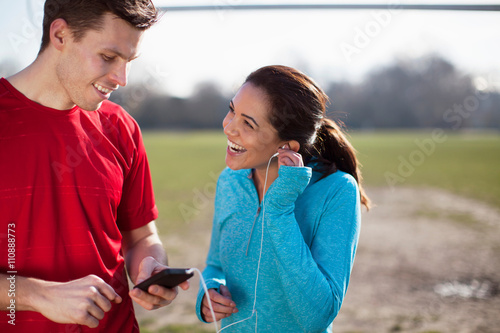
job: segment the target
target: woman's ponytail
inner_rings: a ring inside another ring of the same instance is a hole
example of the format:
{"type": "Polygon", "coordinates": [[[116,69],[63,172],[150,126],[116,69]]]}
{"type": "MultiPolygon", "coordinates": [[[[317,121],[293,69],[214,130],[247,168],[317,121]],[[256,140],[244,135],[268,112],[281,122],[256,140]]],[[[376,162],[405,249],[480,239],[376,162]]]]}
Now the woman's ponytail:
{"type": "Polygon", "coordinates": [[[324,166],[322,170],[324,177],[338,170],[343,171],[353,176],[357,182],[359,187],[361,203],[369,210],[370,208],[370,200],[363,190],[362,183],[362,177],[360,169],[360,164],[357,159],[356,155],[356,151],[347,139],[345,135],[338,124],[332,120],[327,118],[322,118],[320,127],[317,132],[316,139],[313,148],[314,154],[324,166]]]}

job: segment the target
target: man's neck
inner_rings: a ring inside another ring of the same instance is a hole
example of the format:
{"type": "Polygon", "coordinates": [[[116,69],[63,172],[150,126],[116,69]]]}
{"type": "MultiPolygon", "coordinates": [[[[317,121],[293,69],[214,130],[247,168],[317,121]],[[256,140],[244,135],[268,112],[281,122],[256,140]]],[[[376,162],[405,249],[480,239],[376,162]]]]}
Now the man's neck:
{"type": "Polygon", "coordinates": [[[65,110],[70,109],[73,105],[60,101],[66,101],[67,99],[60,83],[57,77],[54,63],[50,58],[48,51],[43,51],[33,63],[21,71],[7,78],[10,84],[29,99],[44,106],[59,110],[65,110]]]}

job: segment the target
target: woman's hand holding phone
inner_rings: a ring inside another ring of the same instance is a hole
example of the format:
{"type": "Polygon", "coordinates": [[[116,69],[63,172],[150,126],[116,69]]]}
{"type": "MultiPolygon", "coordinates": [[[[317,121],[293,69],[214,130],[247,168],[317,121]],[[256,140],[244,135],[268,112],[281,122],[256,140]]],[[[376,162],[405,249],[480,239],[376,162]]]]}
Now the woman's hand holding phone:
{"type": "MultiPolygon", "coordinates": [[[[224,284],[219,287],[220,293],[219,293],[214,289],[209,289],[208,291],[212,304],[213,309],[215,316],[215,321],[218,321],[231,315],[238,312],[236,305],[233,300],[228,288],[224,284]]],[[[202,306],[201,313],[203,317],[206,322],[213,322],[214,320],[212,317],[209,305],[207,296],[205,294],[202,301],[202,306]]]]}

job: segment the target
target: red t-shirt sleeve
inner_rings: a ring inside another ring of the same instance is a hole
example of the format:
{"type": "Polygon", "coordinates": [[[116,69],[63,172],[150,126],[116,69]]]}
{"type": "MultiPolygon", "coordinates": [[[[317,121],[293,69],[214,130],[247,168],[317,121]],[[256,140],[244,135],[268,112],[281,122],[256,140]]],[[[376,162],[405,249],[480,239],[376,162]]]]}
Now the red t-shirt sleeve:
{"type": "Polygon", "coordinates": [[[135,229],[143,226],[154,220],[158,217],[158,210],[155,204],[154,194],[150,170],[141,132],[137,123],[127,114],[129,118],[127,122],[127,133],[124,132],[122,127],[120,135],[127,135],[129,142],[131,136],[133,143],[133,151],[131,157],[131,167],[125,175],[121,200],[117,212],[117,224],[120,230],[127,231],[135,229]]]}

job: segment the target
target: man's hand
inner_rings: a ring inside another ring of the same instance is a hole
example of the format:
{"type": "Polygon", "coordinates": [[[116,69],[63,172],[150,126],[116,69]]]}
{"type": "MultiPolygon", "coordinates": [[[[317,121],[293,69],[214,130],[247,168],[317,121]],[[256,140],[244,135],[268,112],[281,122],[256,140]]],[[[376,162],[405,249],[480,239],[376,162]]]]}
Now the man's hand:
{"type": "MultiPolygon", "coordinates": [[[[219,287],[221,293],[220,294],[214,289],[209,289],[208,292],[211,299],[216,321],[226,318],[233,314],[238,312],[238,311],[230,293],[228,288],[224,284],[219,287]]],[[[214,322],[209,306],[208,299],[205,294],[202,301],[202,306],[201,313],[206,322],[214,322]]]]}
{"type": "Polygon", "coordinates": [[[90,275],[83,278],[64,283],[56,282],[49,282],[37,280],[33,287],[39,290],[32,297],[32,306],[35,311],[39,312],[47,318],[57,323],[76,324],[85,325],[91,328],[96,328],[106,312],[110,311],[113,303],[121,303],[122,299],[114,290],[111,286],[106,283],[100,278],[94,275],[90,275]]]}
{"type": "MultiPolygon", "coordinates": [[[[160,308],[169,304],[174,300],[178,292],[177,288],[170,289],[157,285],[150,285],[147,293],[137,288],[135,288],[129,292],[132,299],[147,310],[151,310],[160,308]]],[[[139,272],[137,276],[135,284],[141,283],[144,280],[168,267],[161,264],[152,257],[145,257],[139,265],[139,272]]],[[[187,290],[189,287],[189,282],[185,281],[179,285],[183,290],[187,290]]]]}

